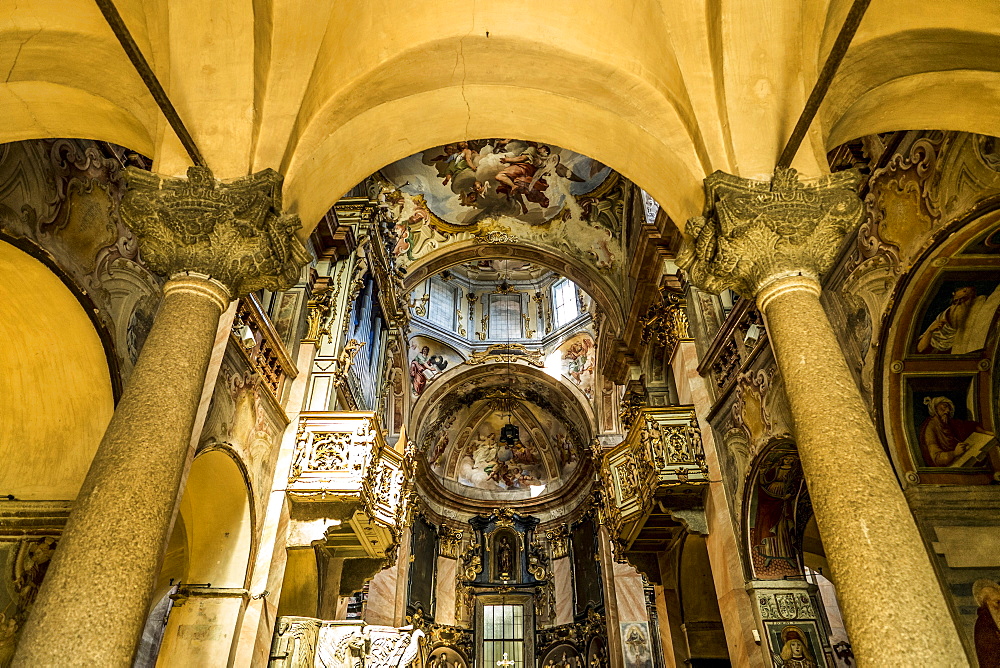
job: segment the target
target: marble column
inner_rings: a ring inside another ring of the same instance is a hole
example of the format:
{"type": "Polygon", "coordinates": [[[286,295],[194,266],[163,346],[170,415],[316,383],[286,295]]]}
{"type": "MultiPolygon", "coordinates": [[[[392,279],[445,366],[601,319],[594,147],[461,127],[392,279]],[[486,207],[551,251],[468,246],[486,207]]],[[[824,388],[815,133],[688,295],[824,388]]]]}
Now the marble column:
{"type": "Polygon", "coordinates": [[[308,256],[293,234],[299,226],[297,218],[281,214],[281,177],[272,169],[227,183],[217,182],[206,168],[190,168],[186,179],[164,177],[131,168],[127,171],[128,189],[120,207],[122,218],[138,236],[143,259],[150,269],[167,277],[163,299],[133,373],[92,462],[17,649],[14,666],[129,666],[144,624],[180,492],[198,408],[219,320],[231,299],[262,288],[281,290],[294,284],[308,256]]]}
{"type": "Polygon", "coordinates": [[[928,555],[879,438],[820,301],[820,276],[831,266],[844,239],[862,219],[865,210],[855,191],[857,173],[840,172],[809,183],[801,182],[794,170],[778,170],[770,182],[753,181],[717,172],[706,179],[706,215],[689,221],[688,230],[695,242],[685,247],[677,261],[698,287],[714,292],[729,288],[758,300],[789,398],[800,459],[849,634],[859,666],[964,666],[968,664],[928,555]]]}

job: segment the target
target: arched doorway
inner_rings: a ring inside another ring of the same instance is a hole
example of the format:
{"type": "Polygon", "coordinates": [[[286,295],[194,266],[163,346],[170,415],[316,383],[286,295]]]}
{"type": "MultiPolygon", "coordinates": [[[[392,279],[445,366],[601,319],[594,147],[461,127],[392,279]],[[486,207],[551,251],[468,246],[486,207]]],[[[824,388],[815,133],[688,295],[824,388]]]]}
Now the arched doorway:
{"type": "Polygon", "coordinates": [[[235,640],[234,636],[247,599],[245,587],[252,546],[253,520],[248,487],[243,469],[228,450],[212,449],[197,456],[191,466],[173,533],[168,546],[153,609],[144,636],[144,645],[156,642],[155,630],[158,623],[162,628],[162,640],[156,657],[156,665],[226,665],[235,640]],[[168,595],[173,604],[163,601],[168,595]]]}

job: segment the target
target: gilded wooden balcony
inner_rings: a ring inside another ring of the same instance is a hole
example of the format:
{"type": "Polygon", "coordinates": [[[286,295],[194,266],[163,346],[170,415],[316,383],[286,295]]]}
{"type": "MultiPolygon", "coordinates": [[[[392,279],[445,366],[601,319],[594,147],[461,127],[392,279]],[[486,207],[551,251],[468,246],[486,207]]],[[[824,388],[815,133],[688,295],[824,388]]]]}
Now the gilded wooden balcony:
{"type": "Polygon", "coordinates": [[[397,542],[406,511],[405,490],[409,465],[405,455],[386,444],[374,412],[307,412],[300,415],[295,450],[286,492],[296,508],[292,514],[309,517],[322,516],[341,521],[337,529],[328,531],[326,538],[328,546],[337,550],[337,556],[382,558],[397,542]]]}
{"type": "Polygon", "coordinates": [[[674,532],[698,523],[693,517],[702,509],[702,491],[709,481],[697,418],[692,405],[659,407],[642,407],[637,409],[627,436],[620,444],[604,453],[600,470],[606,499],[606,518],[618,558],[635,562],[633,554],[639,552],[656,552],[661,544],[674,532]]]}

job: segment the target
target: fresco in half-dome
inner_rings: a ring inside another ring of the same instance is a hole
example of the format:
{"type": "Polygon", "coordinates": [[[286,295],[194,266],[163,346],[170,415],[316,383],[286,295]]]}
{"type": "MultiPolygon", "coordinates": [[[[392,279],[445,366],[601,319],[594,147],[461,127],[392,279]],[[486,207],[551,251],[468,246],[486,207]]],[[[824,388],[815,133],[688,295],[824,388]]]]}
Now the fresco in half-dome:
{"type": "Polygon", "coordinates": [[[582,436],[572,425],[577,418],[563,398],[545,386],[523,379],[508,379],[498,370],[491,374],[477,378],[460,386],[443,402],[444,406],[432,415],[421,437],[428,470],[441,479],[463,487],[498,493],[521,491],[534,495],[551,492],[571,477],[581,463],[582,436]],[[503,430],[509,425],[516,427],[512,437],[503,430]]]}

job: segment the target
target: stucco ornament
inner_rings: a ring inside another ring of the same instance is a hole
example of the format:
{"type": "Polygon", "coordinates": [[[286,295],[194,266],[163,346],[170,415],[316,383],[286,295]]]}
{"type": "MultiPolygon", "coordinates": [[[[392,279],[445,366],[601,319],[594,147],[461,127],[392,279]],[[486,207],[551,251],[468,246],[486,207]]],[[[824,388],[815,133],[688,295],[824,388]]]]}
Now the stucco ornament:
{"type": "Polygon", "coordinates": [[[121,218],[139,237],[142,256],[150,270],[169,277],[184,272],[194,272],[210,276],[228,287],[234,298],[262,289],[277,291],[289,288],[298,281],[301,267],[310,259],[307,251],[294,234],[302,226],[297,216],[282,213],[282,175],[271,169],[227,182],[217,181],[207,167],[188,167],[187,179],[166,177],[130,167],[126,170],[127,190],[121,205],[121,218]]]}
{"type": "Polygon", "coordinates": [[[865,209],[855,190],[861,176],[854,170],[839,172],[808,182],[801,182],[795,169],[777,169],[770,182],[745,179],[718,171],[705,178],[706,210],[704,216],[689,219],[687,230],[694,242],[686,241],[676,261],[688,274],[692,283],[715,294],[729,288],[746,297],[752,297],[773,278],[800,273],[818,278],[831,266],[845,236],[861,222],[865,209]]]}

